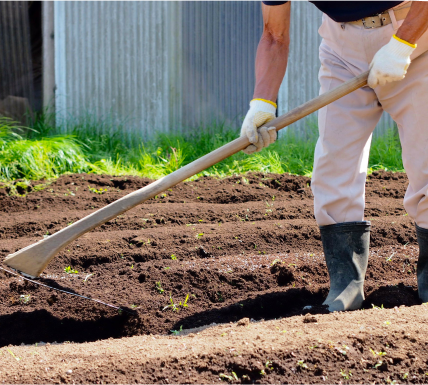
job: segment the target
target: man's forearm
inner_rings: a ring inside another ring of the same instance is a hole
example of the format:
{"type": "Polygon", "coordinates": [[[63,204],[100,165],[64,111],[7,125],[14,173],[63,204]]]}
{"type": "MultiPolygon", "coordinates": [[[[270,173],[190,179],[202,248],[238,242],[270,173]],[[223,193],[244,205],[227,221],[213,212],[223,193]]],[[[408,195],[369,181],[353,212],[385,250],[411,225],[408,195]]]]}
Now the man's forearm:
{"type": "Polygon", "coordinates": [[[255,70],[256,76],[256,83],[253,98],[261,98],[276,102],[279,89],[286,71],[288,54],[289,52],[289,41],[288,36],[285,41],[283,41],[274,38],[268,33],[264,33],[258,46],[256,58],[256,66],[255,70]]]}
{"type": "Polygon", "coordinates": [[[411,8],[406,18],[401,26],[398,30],[396,36],[401,39],[412,44],[417,44],[418,39],[425,33],[428,28],[428,1],[413,1],[411,8]]]}

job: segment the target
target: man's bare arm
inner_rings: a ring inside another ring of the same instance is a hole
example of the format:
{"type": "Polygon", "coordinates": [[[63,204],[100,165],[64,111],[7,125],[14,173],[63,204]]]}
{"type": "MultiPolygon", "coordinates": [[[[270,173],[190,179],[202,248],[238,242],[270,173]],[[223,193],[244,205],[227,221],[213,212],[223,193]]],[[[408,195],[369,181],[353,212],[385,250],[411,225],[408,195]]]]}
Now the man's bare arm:
{"type": "Polygon", "coordinates": [[[428,1],[413,1],[411,8],[406,18],[401,26],[397,31],[396,36],[401,39],[412,44],[416,44],[419,38],[425,33],[428,28],[428,1]]]}
{"type": "Polygon", "coordinates": [[[276,6],[268,6],[262,3],[262,9],[264,26],[263,33],[258,46],[256,57],[256,84],[253,98],[260,98],[276,102],[279,89],[286,71],[289,48],[290,2],[284,4],[276,6]]]}

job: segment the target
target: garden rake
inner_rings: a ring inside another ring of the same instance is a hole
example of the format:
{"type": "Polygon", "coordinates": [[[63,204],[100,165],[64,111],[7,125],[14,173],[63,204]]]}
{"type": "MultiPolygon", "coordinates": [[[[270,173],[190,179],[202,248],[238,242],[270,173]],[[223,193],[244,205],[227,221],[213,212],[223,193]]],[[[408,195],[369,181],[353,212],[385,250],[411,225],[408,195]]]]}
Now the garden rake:
{"type": "MultiPolygon", "coordinates": [[[[57,253],[73,241],[84,234],[138,205],[198,173],[210,167],[245,148],[250,144],[247,137],[240,137],[162,178],[146,186],[119,199],[46,238],[7,256],[3,263],[24,275],[35,277],[39,276],[57,253]]],[[[367,71],[336,88],[317,97],[266,124],[267,127],[275,127],[277,131],[295,122],[361,87],[366,85],[369,71],[367,71]]]]}

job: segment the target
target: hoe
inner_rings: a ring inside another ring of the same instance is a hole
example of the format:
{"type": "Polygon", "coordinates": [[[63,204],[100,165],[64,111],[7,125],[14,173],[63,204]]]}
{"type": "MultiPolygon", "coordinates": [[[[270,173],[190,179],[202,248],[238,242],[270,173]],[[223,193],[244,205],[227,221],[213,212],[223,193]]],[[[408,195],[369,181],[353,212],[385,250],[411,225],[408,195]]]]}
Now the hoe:
{"type": "MultiPolygon", "coordinates": [[[[7,256],[4,263],[22,274],[33,278],[39,276],[58,252],[79,237],[86,233],[132,208],[172,187],[186,179],[210,167],[247,147],[250,143],[246,137],[240,137],[202,157],[143,188],[129,194],[87,216],[69,226],[42,240],[7,256]]],[[[332,90],[313,99],[268,123],[267,127],[274,127],[278,131],[359,88],[366,85],[369,71],[367,71],[332,90]]]]}

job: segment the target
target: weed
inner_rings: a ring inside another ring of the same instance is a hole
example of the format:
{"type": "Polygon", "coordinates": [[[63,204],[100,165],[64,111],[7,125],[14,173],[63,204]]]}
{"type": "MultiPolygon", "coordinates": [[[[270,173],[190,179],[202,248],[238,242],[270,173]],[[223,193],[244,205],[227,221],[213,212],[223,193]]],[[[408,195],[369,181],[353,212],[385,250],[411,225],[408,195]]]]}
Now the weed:
{"type": "Polygon", "coordinates": [[[349,370],[347,374],[346,371],[342,369],[341,368],[340,373],[345,380],[349,380],[352,375],[351,371],[349,370]]]}
{"type": "Polygon", "coordinates": [[[170,330],[170,332],[174,335],[178,336],[182,330],[183,326],[181,325],[179,329],[180,330],[170,330]]]}
{"type": "Polygon", "coordinates": [[[88,184],[88,188],[92,193],[99,194],[103,194],[109,190],[106,188],[102,188],[98,189],[91,187],[88,184]]]}
{"type": "Polygon", "coordinates": [[[233,381],[235,380],[238,381],[238,377],[235,372],[232,372],[232,375],[227,375],[222,373],[220,374],[219,375],[220,380],[224,380],[233,381]]]}
{"type": "Polygon", "coordinates": [[[276,259],[269,265],[272,267],[278,264],[279,264],[283,263],[281,259],[276,259]]]}
{"type": "Polygon", "coordinates": [[[224,302],[224,298],[221,292],[217,292],[217,301],[220,302],[224,302]]]}
{"type": "Polygon", "coordinates": [[[190,296],[191,295],[187,294],[185,299],[183,302],[181,301],[177,304],[175,303],[170,292],[169,305],[166,306],[162,309],[165,310],[171,308],[173,312],[179,311],[180,309],[180,307],[187,308],[188,306],[187,302],[188,302],[190,296]]]}
{"type": "Polygon", "coordinates": [[[6,349],[10,354],[16,361],[20,361],[21,359],[21,358],[16,356],[10,349],[6,348],[6,349]]]}
{"type": "Polygon", "coordinates": [[[71,268],[71,266],[68,266],[64,268],[64,272],[68,274],[78,274],[78,271],[74,269],[71,268]]]}
{"type": "Polygon", "coordinates": [[[30,301],[31,297],[32,296],[28,294],[26,295],[20,295],[19,300],[20,303],[24,304],[28,304],[30,301]]]}
{"type": "Polygon", "coordinates": [[[157,283],[156,281],[156,288],[159,293],[162,294],[164,293],[164,289],[162,288],[161,283],[159,280],[157,283]]]}
{"type": "MultiPolygon", "coordinates": [[[[70,118],[63,124],[52,125],[52,117],[40,112],[32,121],[30,129],[23,129],[14,122],[5,118],[0,118],[0,180],[12,180],[19,179],[36,180],[54,178],[68,172],[76,173],[89,172],[97,174],[122,175],[132,175],[158,179],[216,149],[239,136],[238,132],[223,125],[204,127],[189,134],[158,134],[152,141],[143,140],[142,134],[132,134],[126,128],[126,121],[116,124],[114,119],[108,116],[101,119],[88,115],[79,119],[70,118]]],[[[308,125],[307,130],[302,134],[293,133],[291,129],[267,149],[249,156],[239,152],[193,177],[192,179],[207,175],[222,178],[251,171],[297,174],[311,176],[315,146],[318,134],[316,125],[308,125]]],[[[391,129],[386,136],[373,138],[369,163],[369,172],[381,169],[393,171],[403,171],[400,142],[396,130],[391,129]]],[[[248,184],[248,180],[242,176],[242,182],[248,184]]]]}
{"type": "Polygon", "coordinates": [[[377,352],[370,348],[370,350],[374,357],[378,356],[382,356],[381,357],[386,355],[386,352],[381,351],[377,352]]]}

